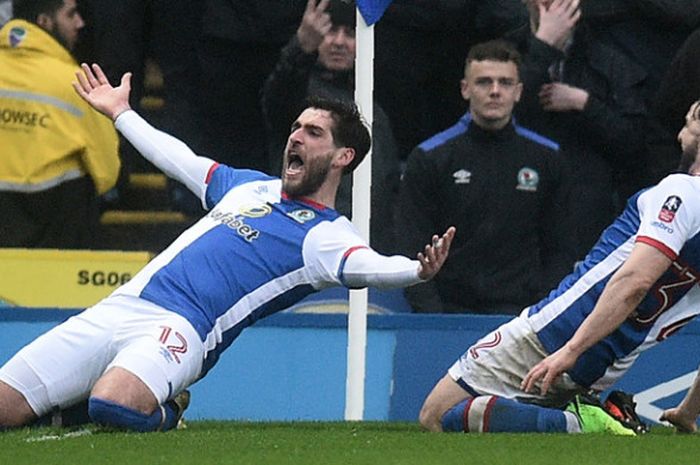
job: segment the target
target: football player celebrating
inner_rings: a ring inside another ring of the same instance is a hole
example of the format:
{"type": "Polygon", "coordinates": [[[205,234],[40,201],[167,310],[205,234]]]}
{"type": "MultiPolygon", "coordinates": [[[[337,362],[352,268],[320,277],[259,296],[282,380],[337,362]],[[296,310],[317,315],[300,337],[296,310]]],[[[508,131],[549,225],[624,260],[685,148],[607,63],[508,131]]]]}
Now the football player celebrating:
{"type": "MultiPolygon", "coordinates": [[[[521,314],[481,339],[458,359],[428,396],[420,413],[420,421],[428,429],[435,431],[492,432],[603,432],[615,434],[635,434],[599,406],[586,403],[578,394],[607,390],[626,372],[641,353],[670,336],[700,313],[700,174],[699,146],[700,134],[700,102],[695,102],[686,116],[686,124],[678,136],[683,152],[679,173],[668,176],[658,184],[631,197],[625,210],[603,234],[585,259],[543,300],[523,310],[521,314]]],[[[677,408],[667,410],[661,418],[674,424],[679,431],[696,431],[695,423],[700,412],[700,383],[696,380],[686,397],[677,408]]]]}
{"type": "Polygon", "coordinates": [[[207,373],[242,330],[259,319],[286,308],[311,293],[330,286],[365,287],[403,287],[433,278],[445,262],[455,231],[453,227],[425,247],[415,260],[400,256],[385,257],[370,249],[348,220],[332,209],[341,176],[354,170],[370,149],[370,136],[355,105],[329,100],[313,100],[293,123],[284,154],[284,163],[281,180],[256,171],[235,169],[194,154],[184,143],[152,127],[129,107],[130,73],[125,74],[118,88],[110,85],[100,67],[83,65],[74,88],[89,104],[112,119],[120,132],[152,163],[196,193],[209,213],[192,226],[126,284],[94,306],[58,326],[26,346],[0,369],[0,428],[26,425],[56,408],[63,409],[87,399],[89,418],[96,423],[138,431],[168,430],[175,427],[187,402],[186,388],[207,373]]]}

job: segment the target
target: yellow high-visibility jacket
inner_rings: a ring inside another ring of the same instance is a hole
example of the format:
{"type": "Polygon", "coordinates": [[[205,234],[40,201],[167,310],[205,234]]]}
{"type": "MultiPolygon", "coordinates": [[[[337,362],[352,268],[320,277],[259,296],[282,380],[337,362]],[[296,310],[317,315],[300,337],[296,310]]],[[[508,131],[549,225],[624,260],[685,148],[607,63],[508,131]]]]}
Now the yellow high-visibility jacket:
{"type": "Polygon", "coordinates": [[[114,186],[118,177],[120,165],[117,134],[110,120],[93,109],[76,93],[71,84],[79,67],[70,53],[49,34],[37,25],[21,20],[11,20],[0,31],[0,192],[38,192],[54,187],[66,181],[89,175],[94,182],[97,194],[102,194],[114,186]]]}

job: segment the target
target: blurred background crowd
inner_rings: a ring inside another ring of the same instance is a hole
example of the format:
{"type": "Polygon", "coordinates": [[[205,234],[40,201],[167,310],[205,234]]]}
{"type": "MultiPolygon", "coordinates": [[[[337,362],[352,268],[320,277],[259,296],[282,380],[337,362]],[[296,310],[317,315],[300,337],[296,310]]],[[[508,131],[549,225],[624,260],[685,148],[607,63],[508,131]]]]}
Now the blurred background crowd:
{"type": "MultiPolygon", "coordinates": [[[[394,0],[375,27],[375,52],[371,243],[379,252],[414,255],[448,217],[459,223],[450,263],[428,289],[417,286],[406,295],[416,312],[517,313],[574,268],[631,195],[677,169],[680,153],[676,138],[690,104],[700,96],[700,5],[697,0],[394,0]],[[491,129],[477,127],[478,99],[463,92],[469,77],[464,61],[476,45],[502,38],[517,54],[517,78],[523,90],[512,102],[510,127],[540,144],[557,166],[533,169],[526,161],[515,180],[498,175],[505,162],[497,157],[483,184],[474,160],[485,152],[466,156],[452,172],[430,167],[422,160],[454,139],[473,138],[506,159],[524,145],[504,146],[491,129]],[[533,193],[553,176],[555,185],[535,203],[503,202],[503,186],[533,193]],[[498,274],[506,265],[526,258],[512,256],[519,246],[528,257],[518,270],[532,278],[522,283],[498,274]],[[536,229],[555,229],[530,245],[518,222],[525,215],[536,229]],[[556,240],[560,251],[554,268],[548,267],[545,251],[556,240]],[[453,198],[453,187],[472,186],[467,196],[453,198]],[[434,221],[421,230],[421,220],[434,217],[434,221]],[[509,286],[522,286],[517,292],[502,292],[509,286]],[[421,211],[420,195],[429,197],[421,211]]],[[[79,62],[98,62],[114,84],[127,72],[133,72],[132,106],[160,128],[186,142],[196,152],[234,167],[257,169],[277,176],[288,129],[307,95],[321,94],[343,99],[353,99],[355,45],[355,4],[347,0],[324,0],[322,12],[316,3],[302,0],[57,0],[60,7],[75,5],[79,21],[38,24],[54,38],[66,38],[61,24],[78,32],[76,41],[57,40],[79,62]]],[[[157,248],[203,213],[199,202],[181,186],[163,181],[154,200],[138,189],[139,180],[157,172],[122,140],[118,147],[119,167],[107,190],[96,182],[94,192],[80,194],[96,198],[96,232],[77,241],[61,237],[70,231],[50,230],[51,242],[0,234],[0,247],[157,248]],[[172,214],[164,220],[172,228],[139,230],[133,223],[109,233],[105,213],[122,210],[147,212],[144,222],[152,225],[154,207],[172,214]]],[[[1,54],[16,24],[11,0],[1,0],[0,24],[4,23],[1,54]]],[[[349,178],[339,194],[337,209],[350,217],[352,184],[349,178]]],[[[0,210],[7,209],[13,192],[0,167],[0,210]]],[[[0,97],[12,87],[9,68],[0,66],[0,97]]],[[[0,122],[0,139],[8,135],[0,122]]],[[[95,170],[83,170],[95,180],[95,170]]]]}

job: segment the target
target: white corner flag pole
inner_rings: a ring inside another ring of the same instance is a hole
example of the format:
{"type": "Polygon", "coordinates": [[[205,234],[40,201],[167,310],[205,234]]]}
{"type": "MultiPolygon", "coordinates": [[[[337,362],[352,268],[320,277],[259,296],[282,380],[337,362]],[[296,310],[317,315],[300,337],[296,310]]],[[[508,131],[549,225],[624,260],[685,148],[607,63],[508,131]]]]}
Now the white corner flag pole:
{"type": "MultiPolygon", "coordinates": [[[[347,368],[345,420],[358,421],[363,419],[364,409],[365,361],[366,350],[368,293],[367,289],[349,291],[349,302],[347,368]]],[[[355,83],[355,100],[371,132],[373,117],[373,91],[374,31],[373,26],[368,26],[359,11],[356,14],[356,50],[355,83]]],[[[355,171],[353,179],[352,210],[353,223],[365,239],[369,241],[371,181],[371,151],[355,171]]]]}

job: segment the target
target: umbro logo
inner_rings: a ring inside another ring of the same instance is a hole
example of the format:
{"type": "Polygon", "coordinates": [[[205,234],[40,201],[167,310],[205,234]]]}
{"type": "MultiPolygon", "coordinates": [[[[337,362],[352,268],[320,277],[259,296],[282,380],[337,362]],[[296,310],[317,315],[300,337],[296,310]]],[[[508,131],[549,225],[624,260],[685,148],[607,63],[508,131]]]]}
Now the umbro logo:
{"type": "Polygon", "coordinates": [[[470,171],[464,169],[460,169],[452,174],[453,178],[455,179],[454,183],[457,184],[466,184],[470,183],[472,174],[470,171]]]}

